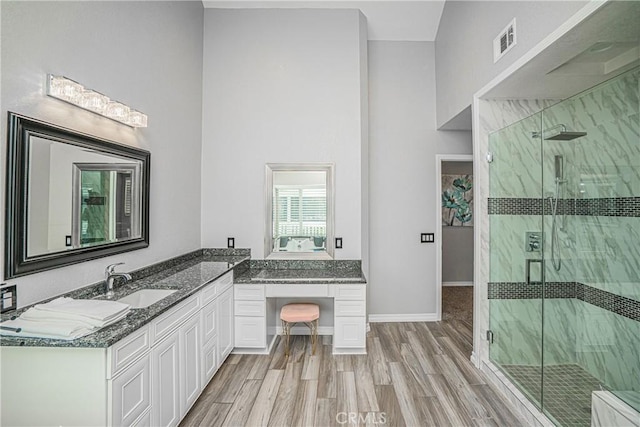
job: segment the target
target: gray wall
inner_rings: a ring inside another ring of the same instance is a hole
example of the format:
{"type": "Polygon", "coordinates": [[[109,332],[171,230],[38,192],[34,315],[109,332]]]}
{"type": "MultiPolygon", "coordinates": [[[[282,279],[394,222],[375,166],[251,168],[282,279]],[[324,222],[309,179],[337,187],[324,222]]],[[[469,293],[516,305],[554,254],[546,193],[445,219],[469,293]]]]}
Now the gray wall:
{"type": "Polygon", "coordinates": [[[202,245],[206,247],[224,247],[228,236],[235,237],[236,247],[251,247],[253,259],[264,258],[265,206],[265,163],[306,163],[329,162],[335,164],[335,234],[343,239],[343,248],[335,251],[337,259],[366,259],[366,246],[361,225],[366,219],[367,205],[363,204],[366,183],[367,113],[362,101],[363,90],[366,86],[366,24],[358,10],[270,9],[206,9],[205,16],[202,162],[202,245]]]}
{"type": "Polygon", "coordinates": [[[446,1],[436,40],[437,116],[438,127],[442,126],[471,105],[473,94],[552,32],[585,5],[588,1],[539,1],[446,1]],[[517,44],[496,63],[493,62],[493,40],[508,24],[515,16],[516,20],[517,44]]]}
{"type": "MultiPolygon", "coordinates": [[[[200,247],[200,162],[201,138],[203,7],[201,2],[21,2],[1,1],[1,90],[2,94],[0,164],[6,165],[6,112],[12,111],[151,151],[151,215],[149,248],[62,268],[9,281],[18,285],[18,304],[22,306],[101,280],[106,265],[118,261],[127,262],[123,269],[135,269],[200,247]],[[46,73],[64,75],[148,114],[149,128],[135,130],[46,96],[44,91],[46,73]]],[[[4,214],[0,226],[0,240],[4,241],[4,214]]],[[[4,195],[0,200],[0,208],[4,207],[4,195]]],[[[3,172],[0,187],[5,188],[3,172]]],[[[4,259],[3,244],[0,251],[4,259]]]]}
{"type": "MultiPolygon", "coordinates": [[[[473,282],[473,271],[474,237],[473,227],[448,227],[442,226],[442,282],[445,287],[447,283],[458,282],[473,282]]],[[[443,162],[441,170],[442,174],[473,174],[473,162],[443,162]]]]}
{"type": "Polygon", "coordinates": [[[441,132],[436,130],[435,115],[435,81],[434,42],[369,42],[370,176],[370,239],[369,314],[374,315],[418,315],[435,319],[436,305],[435,269],[436,245],[420,243],[420,232],[440,232],[440,218],[435,218],[435,204],[440,202],[440,197],[435,194],[435,154],[471,154],[471,136],[469,132],[441,132]]]}

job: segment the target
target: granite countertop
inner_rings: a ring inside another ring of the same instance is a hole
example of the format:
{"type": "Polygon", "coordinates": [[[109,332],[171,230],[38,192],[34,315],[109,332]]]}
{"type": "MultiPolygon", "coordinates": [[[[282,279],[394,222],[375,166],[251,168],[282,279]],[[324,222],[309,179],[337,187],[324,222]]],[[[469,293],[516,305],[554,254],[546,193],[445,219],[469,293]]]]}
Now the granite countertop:
{"type": "Polygon", "coordinates": [[[366,281],[361,272],[336,273],[336,271],[316,269],[295,269],[281,270],[259,269],[248,269],[234,278],[234,283],[241,283],[245,284],[249,283],[260,284],[268,283],[297,284],[305,284],[309,283],[320,284],[366,284],[366,281]]]}
{"type": "Polygon", "coordinates": [[[313,261],[251,260],[249,264],[251,268],[245,269],[234,276],[234,283],[251,284],[277,283],[286,284],[366,284],[366,279],[362,273],[360,261],[313,261]]]}
{"type": "MultiPolygon", "coordinates": [[[[366,284],[366,280],[362,272],[361,261],[250,260],[250,250],[203,249],[132,272],[133,280],[121,286],[116,286],[114,300],[122,298],[141,289],[169,289],[177,291],[147,308],[134,309],[122,320],[84,337],[73,340],[62,340],[38,338],[13,337],[4,335],[0,337],[0,346],[60,347],[107,348],[147,324],[166,311],[197,292],[207,285],[233,269],[234,273],[234,283],[256,284],[267,283],[303,284],[366,284]]],[[[104,299],[104,281],[61,295],[77,299],[104,299]]],[[[1,320],[6,320],[13,316],[18,316],[30,307],[25,307],[15,311],[3,314],[1,320]]],[[[60,297],[58,296],[40,303],[60,297]]]]}
{"type": "MultiPolygon", "coordinates": [[[[177,290],[173,294],[146,308],[132,310],[124,319],[87,336],[70,341],[64,340],[2,336],[0,340],[0,345],[5,346],[68,347],[82,347],[105,348],[110,346],[146,324],[183,300],[196,293],[208,284],[248,260],[249,256],[214,256],[205,254],[185,259],[168,266],[156,266],[151,268],[150,274],[137,280],[134,272],[134,280],[122,286],[116,288],[116,293],[113,299],[117,300],[140,289],[168,289],[177,290]]],[[[99,283],[62,295],[73,298],[84,299],[104,299],[104,283],[99,283]]],[[[2,320],[20,314],[30,307],[26,307],[17,311],[3,315],[2,320]]]]}

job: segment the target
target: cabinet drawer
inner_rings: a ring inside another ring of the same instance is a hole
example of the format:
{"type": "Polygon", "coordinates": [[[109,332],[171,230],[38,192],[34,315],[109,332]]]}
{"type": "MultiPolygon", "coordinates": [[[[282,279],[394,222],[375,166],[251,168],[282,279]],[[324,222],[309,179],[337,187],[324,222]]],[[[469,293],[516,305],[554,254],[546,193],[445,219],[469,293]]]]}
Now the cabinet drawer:
{"type": "Polygon", "coordinates": [[[265,300],[265,290],[264,285],[248,285],[238,284],[234,286],[234,300],[265,300]]]}
{"type": "Polygon", "coordinates": [[[202,306],[204,306],[215,299],[220,292],[219,287],[217,282],[213,282],[202,289],[201,294],[201,302],[202,306]]]}
{"type": "Polygon", "coordinates": [[[107,354],[108,360],[108,365],[107,379],[110,379],[114,376],[121,370],[135,360],[150,348],[150,343],[149,330],[148,326],[144,326],[116,343],[109,347],[107,354]]]}
{"type": "Polygon", "coordinates": [[[334,296],[336,300],[366,300],[366,285],[335,285],[334,296]]]}
{"type": "Polygon", "coordinates": [[[236,300],[234,303],[234,314],[237,316],[265,316],[265,301],[250,301],[236,300]]]}
{"type": "Polygon", "coordinates": [[[217,317],[218,319],[217,310],[217,304],[214,300],[202,309],[201,313],[202,323],[202,342],[206,342],[216,335],[217,331],[217,317]]]}
{"type": "Polygon", "coordinates": [[[335,316],[366,316],[365,302],[361,300],[335,300],[335,316]]]}
{"type": "Polygon", "coordinates": [[[223,276],[221,278],[217,279],[215,283],[218,284],[218,293],[220,294],[222,293],[231,286],[233,285],[233,271],[232,271],[228,273],[227,273],[223,276]]]}
{"type": "Polygon", "coordinates": [[[329,293],[328,284],[266,284],[266,297],[328,297],[329,293]]]}
{"type": "Polygon", "coordinates": [[[232,272],[230,272],[219,278],[210,284],[203,288],[201,292],[201,305],[204,306],[211,301],[221,294],[228,288],[233,285],[233,276],[232,272]]]}
{"type": "Polygon", "coordinates": [[[266,347],[266,324],[265,317],[236,317],[234,326],[235,334],[235,347],[256,348],[262,348],[266,347]]]}
{"type": "Polygon", "coordinates": [[[198,295],[194,295],[162,315],[151,323],[151,340],[152,344],[160,340],[178,326],[185,320],[190,317],[198,311],[200,307],[198,295]]]}

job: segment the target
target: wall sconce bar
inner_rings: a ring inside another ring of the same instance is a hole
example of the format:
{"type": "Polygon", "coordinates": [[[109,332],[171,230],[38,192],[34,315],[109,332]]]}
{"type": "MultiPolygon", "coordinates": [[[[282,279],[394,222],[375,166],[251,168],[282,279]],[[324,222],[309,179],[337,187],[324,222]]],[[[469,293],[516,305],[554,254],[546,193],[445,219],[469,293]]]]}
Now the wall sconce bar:
{"type": "Polygon", "coordinates": [[[66,77],[47,74],[47,95],[94,113],[134,128],[147,127],[148,119],[147,115],[131,108],[100,93],[84,87],[80,84],[66,77]]]}

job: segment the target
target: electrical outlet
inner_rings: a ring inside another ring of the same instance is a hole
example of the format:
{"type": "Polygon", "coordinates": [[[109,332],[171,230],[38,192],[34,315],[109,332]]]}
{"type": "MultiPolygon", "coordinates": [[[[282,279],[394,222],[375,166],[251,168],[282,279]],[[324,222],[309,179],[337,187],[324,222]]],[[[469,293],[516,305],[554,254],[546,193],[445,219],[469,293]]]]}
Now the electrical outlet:
{"type": "Polygon", "coordinates": [[[65,246],[67,247],[71,247],[72,245],[72,236],[68,235],[66,236],[65,237],[65,246]]]}
{"type": "Polygon", "coordinates": [[[0,312],[2,313],[13,310],[17,309],[17,289],[16,285],[11,285],[4,287],[0,288],[0,312]]]}
{"type": "Polygon", "coordinates": [[[343,242],[341,237],[336,237],[335,240],[335,248],[338,249],[342,249],[343,247],[343,242]]]}
{"type": "Polygon", "coordinates": [[[230,250],[231,249],[235,248],[235,238],[231,237],[228,237],[227,242],[227,246],[230,250]]]}
{"type": "Polygon", "coordinates": [[[423,243],[434,243],[435,241],[435,237],[434,233],[421,233],[420,242],[423,243]]]}

